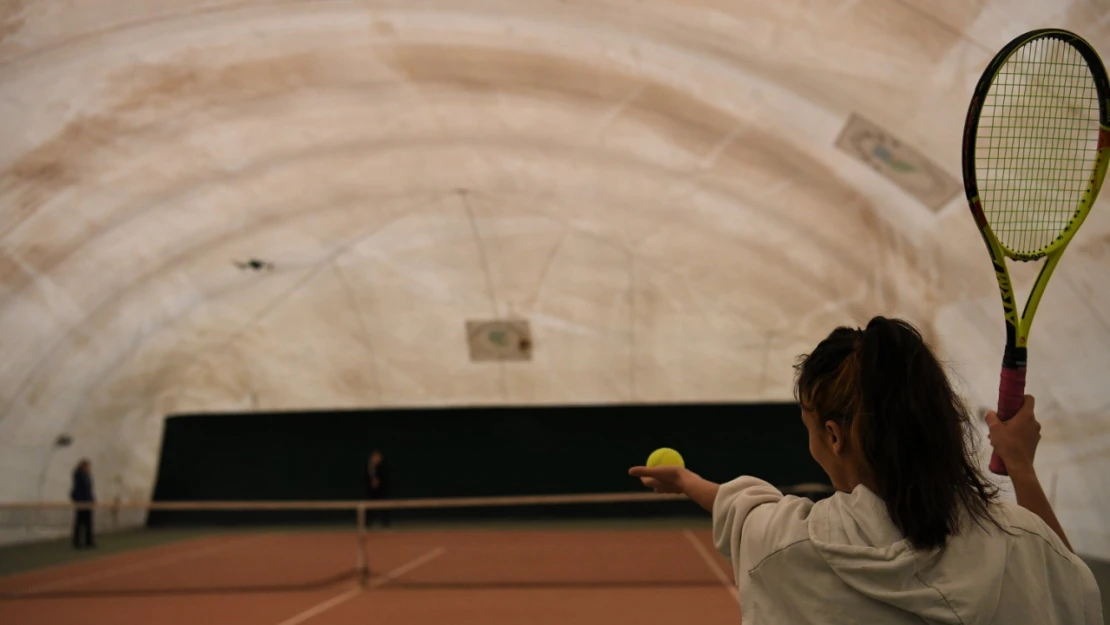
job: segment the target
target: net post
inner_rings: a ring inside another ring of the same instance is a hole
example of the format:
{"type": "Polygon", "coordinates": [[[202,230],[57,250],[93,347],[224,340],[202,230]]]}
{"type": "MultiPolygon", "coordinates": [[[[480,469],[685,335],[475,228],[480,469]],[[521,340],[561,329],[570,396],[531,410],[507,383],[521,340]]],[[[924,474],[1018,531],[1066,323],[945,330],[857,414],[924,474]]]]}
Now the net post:
{"type": "Polygon", "coordinates": [[[366,544],[366,511],[365,504],[360,502],[356,507],[357,523],[357,530],[356,534],[357,544],[357,556],[356,564],[358,577],[360,586],[364,588],[368,588],[370,577],[370,572],[366,544]]]}

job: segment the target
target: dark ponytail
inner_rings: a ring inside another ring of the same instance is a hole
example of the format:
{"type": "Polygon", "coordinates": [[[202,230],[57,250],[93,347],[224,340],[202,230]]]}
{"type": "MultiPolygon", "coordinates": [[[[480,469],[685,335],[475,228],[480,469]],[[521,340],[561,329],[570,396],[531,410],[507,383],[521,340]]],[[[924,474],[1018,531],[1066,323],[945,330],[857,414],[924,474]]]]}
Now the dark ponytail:
{"type": "Polygon", "coordinates": [[[944,547],[949,536],[958,533],[965,514],[978,523],[989,522],[998,526],[990,511],[999,491],[982,475],[974,460],[974,440],[967,408],[951,386],[943,368],[917,330],[905,321],[875,316],[863,331],[837,327],[811,354],[800,358],[794,392],[802,405],[824,421],[833,420],[850,433],[849,444],[858,445],[892,521],[917,550],[944,547]]]}

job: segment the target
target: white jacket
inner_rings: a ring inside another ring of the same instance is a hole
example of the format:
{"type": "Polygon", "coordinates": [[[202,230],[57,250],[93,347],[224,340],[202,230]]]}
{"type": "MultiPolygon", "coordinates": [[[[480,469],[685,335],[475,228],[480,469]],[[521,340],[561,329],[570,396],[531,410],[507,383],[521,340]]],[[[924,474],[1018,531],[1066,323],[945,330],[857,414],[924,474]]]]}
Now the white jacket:
{"type": "Polygon", "coordinates": [[[721,485],[713,508],[713,535],[716,546],[732,562],[740,597],[744,625],[843,624],[852,623],[889,625],[935,623],[959,625],[1103,625],[1100,596],[1093,574],[1083,561],[1070,552],[1054,532],[1036,515],[1016,505],[1000,502],[997,519],[1015,535],[1010,537],[988,523],[985,530],[973,522],[941,550],[915,552],[889,518],[883,502],[862,484],[850,493],[839,492],[821,502],[783,494],[769,483],[752,477],[741,477],[721,485]]]}

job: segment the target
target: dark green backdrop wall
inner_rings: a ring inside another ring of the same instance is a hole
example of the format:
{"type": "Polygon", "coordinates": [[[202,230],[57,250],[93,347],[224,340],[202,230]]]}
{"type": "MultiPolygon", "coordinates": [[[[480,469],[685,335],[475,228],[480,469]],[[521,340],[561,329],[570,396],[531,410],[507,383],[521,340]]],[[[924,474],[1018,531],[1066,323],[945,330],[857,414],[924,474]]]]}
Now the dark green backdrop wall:
{"type": "MultiPolygon", "coordinates": [[[[391,498],[422,498],[643,491],[639,481],[626,475],[628,467],[643,463],[654,448],[670,445],[684,454],[688,467],[710,479],[725,480],[743,474],[754,474],[778,485],[828,481],[808,452],[806,433],[795,404],[753,404],[741,405],[600,406],[390,410],[253,414],[184,415],[167,417],[154,498],[163,501],[232,500],[355,500],[363,497],[365,468],[371,448],[381,448],[392,470],[391,498]]],[[[684,504],[659,507],[670,511],[691,509],[684,504]]],[[[608,507],[609,511],[625,513],[636,507],[608,507]]],[[[580,515],[584,508],[559,510],[580,515]]],[[[450,515],[467,516],[466,510],[454,510],[450,515]]]]}

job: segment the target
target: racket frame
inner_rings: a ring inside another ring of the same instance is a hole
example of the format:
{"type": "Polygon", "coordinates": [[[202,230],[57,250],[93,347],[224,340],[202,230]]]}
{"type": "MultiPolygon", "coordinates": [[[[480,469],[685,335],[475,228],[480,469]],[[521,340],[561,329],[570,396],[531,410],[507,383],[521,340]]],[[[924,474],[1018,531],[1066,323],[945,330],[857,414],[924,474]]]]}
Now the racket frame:
{"type": "MultiPolygon", "coordinates": [[[[1101,59],[1092,46],[1077,34],[1062,29],[1046,28],[1027,32],[1013,39],[995,55],[982,74],[972,96],[964,126],[962,160],[965,191],[971,212],[991,257],[1001,297],[1005,320],[1006,344],[1002,361],[998,413],[1000,420],[1009,420],[1020,407],[1024,394],[1028,340],[1033,320],[1047,285],[1061,257],[1096,201],[1110,161],[1110,82],[1101,59]],[[975,160],[979,119],[983,104],[998,72],[1015,52],[1031,42],[1043,38],[1059,39],[1072,46],[1085,60],[1094,79],[1098,96],[1100,131],[1095,162],[1083,197],[1078,204],[1069,224],[1049,245],[1033,253],[1019,253],[1009,249],[1000,242],[987,220],[979,195],[975,160]],[[1006,263],[1007,258],[1024,262],[1046,259],[1033,285],[1020,318],[1012,282],[1006,263]]],[[[997,455],[992,455],[990,470],[996,474],[1007,475],[1005,465],[997,455]]]]}

